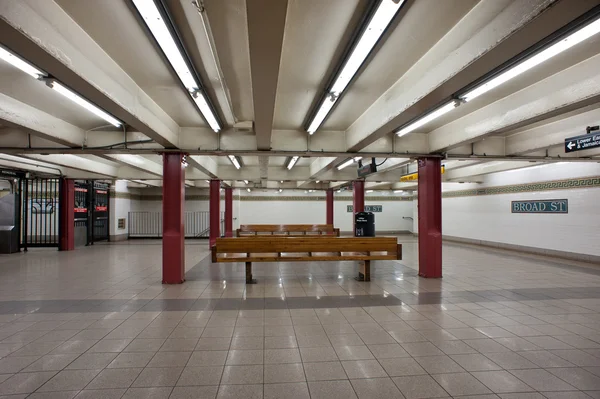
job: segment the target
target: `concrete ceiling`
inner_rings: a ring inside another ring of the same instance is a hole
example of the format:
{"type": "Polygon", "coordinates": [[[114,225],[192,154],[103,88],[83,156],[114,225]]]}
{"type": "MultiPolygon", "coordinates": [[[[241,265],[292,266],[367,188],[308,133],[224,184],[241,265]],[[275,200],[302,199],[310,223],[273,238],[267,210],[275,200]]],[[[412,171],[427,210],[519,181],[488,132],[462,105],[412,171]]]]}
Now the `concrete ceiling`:
{"type": "Polygon", "coordinates": [[[478,182],[485,174],[535,165],[531,161],[600,161],[600,150],[564,154],[562,140],[600,122],[600,38],[599,34],[402,138],[394,135],[394,131],[587,12],[600,5],[598,0],[407,0],[386,33],[316,133],[310,137],[303,128],[370,7],[372,0],[174,0],[165,3],[185,48],[225,128],[218,135],[210,129],[136,13],[131,1],[51,0],[0,1],[0,43],[126,123],[126,131],[106,127],[106,122],[66,99],[40,82],[0,59],[0,167],[18,168],[18,159],[27,160],[20,168],[45,173],[59,173],[76,178],[101,178],[160,181],[162,174],[160,150],[179,150],[190,154],[186,181],[204,188],[206,179],[219,178],[244,187],[243,179],[273,189],[285,182],[287,188],[337,188],[356,178],[355,165],[339,170],[335,167],[360,152],[365,159],[376,156],[381,171],[366,178],[371,189],[402,189],[411,187],[398,181],[402,175],[414,170],[414,158],[429,154],[448,157],[445,181],[478,182]],[[243,168],[237,171],[226,156],[232,153],[241,157],[243,168]],[[288,159],[295,155],[301,156],[293,169],[287,170],[288,159]]]}

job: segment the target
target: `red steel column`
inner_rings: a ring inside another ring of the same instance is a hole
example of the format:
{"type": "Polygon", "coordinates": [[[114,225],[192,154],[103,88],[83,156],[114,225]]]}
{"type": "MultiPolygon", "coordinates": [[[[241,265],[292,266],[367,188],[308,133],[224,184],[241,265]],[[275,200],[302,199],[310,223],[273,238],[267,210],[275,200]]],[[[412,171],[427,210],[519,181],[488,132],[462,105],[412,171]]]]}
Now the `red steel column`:
{"type": "Polygon", "coordinates": [[[225,189],[225,237],[233,237],[233,190],[230,186],[225,189]]]}
{"type": "Polygon", "coordinates": [[[365,192],[364,187],[364,180],[358,180],[353,182],[353,216],[352,214],[353,220],[353,235],[355,234],[355,230],[354,226],[356,213],[360,212],[364,212],[364,196],[365,192]]]}
{"type": "Polygon", "coordinates": [[[333,225],[334,223],[334,194],[333,189],[327,189],[326,194],[326,224],[330,224],[333,225]]]}
{"type": "Polygon", "coordinates": [[[440,158],[420,158],[418,161],[418,217],[419,249],[419,276],[430,278],[442,278],[442,212],[441,181],[441,162],[440,158]]]}
{"type": "Polygon", "coordinates": [[[220,190],[221,180],[211,180],[210,183],[209,212],[210,210],[209,239],[209,246],[212,247],[216,244],[216,238],[220,236],[220,190]]]}
{"type": "Polygon", "coordinates": [[[75,250],[74,241],[74,219],[75,197],[74,180],[64,178],[60,180],[59,202],[60,222],[59,250],[64,251],[75,250]]]}
{"type": "Polygon", "coordinates": [[[179,284],[185,282],[184,237],[185,239],[184,218],[185,186],[184,181],[185,177],[183,161],[184,153],[163,153],[163,198],[162,202],[163,208],[163,247],[162,251],[163,259],[163,284],[179,284]]]}

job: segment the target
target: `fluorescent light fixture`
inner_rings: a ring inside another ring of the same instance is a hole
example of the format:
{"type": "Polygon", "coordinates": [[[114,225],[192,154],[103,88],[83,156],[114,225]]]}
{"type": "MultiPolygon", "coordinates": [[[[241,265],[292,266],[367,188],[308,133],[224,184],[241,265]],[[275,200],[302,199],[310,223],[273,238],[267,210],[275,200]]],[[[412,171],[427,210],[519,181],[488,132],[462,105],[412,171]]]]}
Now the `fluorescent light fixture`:
{"type": "Polygon", "coordinates": [[[191,92],[200,89],[180,51],[154,1],[155,0],[132,0],[136,8],[154,37],[178,76],[186,88],[191,92]]]}
{"type": "Polygon", "coordinates": [[[375,190],[366,190],[366,193],[371,193],[375,190]]]}
{"type": "Polygon", "coordinates": [[[348,159],[348,160],[341,164],[336,168],[339,170],[341,170],[355,162],[357,162],[363,158],[361,157],[356,157],[354,158],[348,159]]]}
{"type": "Polygon", "coordinates": [[[219,132],[221,129],[220,125],[210,107],[208,103],[204,94],[198,90],[191,94],[194,101],[207,121],[210,126],[215,132],[219,132]]]}
{"type": "Polygon", "coordinates": [[[370,53],[404,2],[404,0],[381,0],[376,10],[365,29],[362,32],[350,54],[344,63],[342,68],[331,88],[327,96],[320,105],[319,109],[313,118],[307,130],[309,134],[313,134],[320,126],[340,96],[370,53]]]}
{"type": "Polygon", "coordinates": [[[81,97],[77,94],[56,81],[50,81],[49,85],[52,89],[66,97],[75,103],[86,109],[116,127],[119,127],[123,124],[118,120],[88,101],[81,97]]]}
{"type": "Polygon", "coordinates": [[[246,191],[250,193],[251,191],[251,189],[250,188],[245,189],[248,190],[246,191]]]}
{"type": "Polygon", "coordinates": [[[239,170],[241,168],[241,164],[239,161],[237,156],[233,155],[228,155],[229,160],[231,161],[235,168],[239,170]]]}
{"type": "Polygon", "coordinates": [[[184,86],[188,91],[209,125],[215,132],[219,132],[221,128],[216,116],[210,107],[204,93],[200,91],[200,86],[189,67],[179,47],[161,14],[154,0],[132,0],[133,3],[177,75],[184,86]]]}
{"type": "Polygon", "coordinates": [[[404,190],[395,190],[392,192],[397,193],[404,193],[404,190]]]}
{"type": "Polygon", "coordinates": [[[317,185],[319,183],[321,182],[318,180],[316,180],[317,185]]]}
{"type": "Polygon", "coordinates": [[[461,99],[468,102],[482,95],[521,74],[550,59],[558,54],[599,33],[600,31],[600,19],[597,19],[552,45],[517,64],[495,77],[461,96],[461,99]]]}
{"type": "Polygon", "coordinates": [[[36,79],[43,77],[48,75],[19,57],[8,51],[4,48],[0,46],[0,59],[5,61],[36,79]]]}
{"type": "Polygon", "coordinates": [[[277,191],[280,193],[283,191],[281,188],[277,191]]]}
{"type": "Polygon", "coordinates": [[[290,171],[297,162],[299,158],[299,156],[293,156],[289,161],[287,167],[288,171],[289,169],[290,171]]]}
{"type": "Polygon", "coordinates": [[[422,117],[402,128],[395,133],[400,137],[405,135],[449,112],[458,106],[459,103],[457,101],[453,101],[422,117]]]}
{"type": "Polygon", "coordinates": [[[250,183],[249,182],[248,180],[244,180],[244,182],[246,185],[250,183]]]}

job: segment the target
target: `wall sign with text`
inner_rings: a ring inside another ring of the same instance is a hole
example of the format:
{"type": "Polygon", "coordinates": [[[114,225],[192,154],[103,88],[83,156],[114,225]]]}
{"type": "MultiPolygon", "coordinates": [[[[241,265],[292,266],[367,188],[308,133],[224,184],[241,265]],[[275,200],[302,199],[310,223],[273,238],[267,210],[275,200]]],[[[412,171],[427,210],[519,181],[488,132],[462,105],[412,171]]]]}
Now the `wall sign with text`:
{"type": "Polygon", "coordinates": [[[551,213],[568,214],[568,199],[554,199],[552,200],[540,200],[518,201],[512,201],[511,206],[511,213],[551,213]]]}
{"type": "MultiPolygon", "coordinates": [[[[365,205],[365,212],[374,212],[381,213],[382,211],[382,205],[365,205]]],[[[347,205],[347,212],[353,212],[353,205],[347,205]]]]}

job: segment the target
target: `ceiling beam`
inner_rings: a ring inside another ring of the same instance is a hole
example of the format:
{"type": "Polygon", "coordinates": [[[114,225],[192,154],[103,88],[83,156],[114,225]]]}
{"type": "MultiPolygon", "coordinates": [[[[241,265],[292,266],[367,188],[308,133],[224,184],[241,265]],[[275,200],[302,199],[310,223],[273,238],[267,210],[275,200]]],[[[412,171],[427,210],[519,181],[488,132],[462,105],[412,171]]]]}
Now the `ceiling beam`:
{"type": "Polygon", "coordinates": [[[171,117],[165,113],[93,39],[54,1],[25,1],[0,1],[0,36],[4,45],[17,54],[47,72],[82,96],[127,124],[165,147],[174,148],[178,146],[178,133],[179,127],[171,117]]]}
{"type": "Polygon", "coordinates": [[[271,139],[273,127],[273,120],[283,40],[288,0],[252,0],[246,2],[252,85],[254,112],[254,129],[256,134],[257,146],[258,150],[269,150],[271,146],[271,139]]]}
{"type": "MultiPolygon", "coordinates": [[[[82,146],[84,143],[85,134],[84,130],[31,106],[6,95],[0,93],[0,120],[3,125],[20,128],[24,132],[53,141],[66,146],[82,146]]],[[[7,143],[3,139],[2,144],[7,143]]]]}

